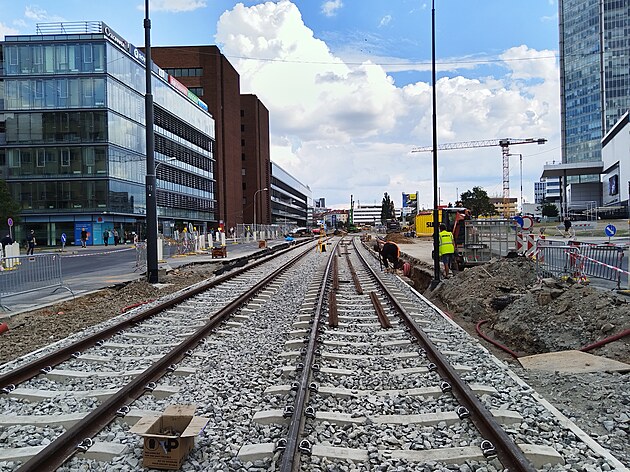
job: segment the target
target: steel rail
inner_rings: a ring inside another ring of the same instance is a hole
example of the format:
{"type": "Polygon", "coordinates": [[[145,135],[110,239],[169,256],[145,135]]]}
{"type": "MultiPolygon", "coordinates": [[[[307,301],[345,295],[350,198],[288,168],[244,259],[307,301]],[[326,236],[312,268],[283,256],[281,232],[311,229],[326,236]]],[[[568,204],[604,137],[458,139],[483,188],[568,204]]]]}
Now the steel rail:
{"type": "Polygon", "coordinates": [[[363,289],[360,282],[357,274],[350,259],[349,251],[344,254],[346,255],[346,259],[355,287],[357,294],[362,295],[364,294],[363,289]]]}
{"type": "Polygon", "coordinates": [[[392,328],[391,323],[384,310],[379,300],[376,292],[372,291],[369,295],[374,309],[377,315],[380,324],[382,328],[387,328],[385,329],[392,328]]]}
{"type": "Polygon", "coordinates": [[[88,348],[92,347],[98,342],[113,336],[118,332],[151,317],[184,301],[262,264],[291,250],[287,248],[260,259],[247,267],[243,267],[187,291],[176,297],[144,310],[130,318],[121,321],[52,352],[8,372],[0,375],[0,393],[9,393],[12,387],[28,380],[40,374],[42,370],[55,366],[67,360],[88,348]]]}
{"type": "Polygon", "coordinates": [[[367,262],[363,255],[358,250],[354,239],[353,244],[358,255],[363,262],[367,270],[371,272],[380,287],[400,314],[412,333],[420,342],[425,350],[428,359],[437,366],[437,371],[443,379],[447,379],[452,389],[453,396],[464,406],[469,410],[472,422],[485,439],[489,440],[496,449],[496,454],[503,466],[513,472],[532,472],[536,470],[518,447],[480,401],[465,381],[464,382],[448,361],[386,286],[377,273],[367,262]]]}
{"type": "Polygon", "coordinates": [[[201,343],[203,339],[209,335],[214,327],[234,312],[314,248],[310,247],[273,272],[212,316],[204,326],[199,328],[189,337],[172,349],[169,353],[153,364],[110,398],[105,401],[78,423],[69,429],[18,469],[19,472],[52,472],[65,463],[77,450],[77,446],[81,444],[86,438],[90,438],[97,433],[118,416],[120,409],[139,397],[147,390],[147,386],[156,381],[168,372],[174,370],[176,363],[186,356],[192,354],[192,350],[201,343]]]}
{"type": "Polygon", "coordinates": [[[301,377],[297,387],[293,408],[293,412],[289,421],[286,445],[283,452],[279,469],[280,472],[297,472],[300,464],[299,457],[300,450],[299,445],[299,439],[302,433],[305,419],[304,410],[307,400],[309,392],[309,383],[314,362],[316,346],[318,342],[319,332],[319,327],[324,304],[327,282],[332,271],[333,259],[336,257],[334,249],[330,254],[322,280],[322,284],[318,297],[309,338],[303,363],[303,368],[301,377]]]}

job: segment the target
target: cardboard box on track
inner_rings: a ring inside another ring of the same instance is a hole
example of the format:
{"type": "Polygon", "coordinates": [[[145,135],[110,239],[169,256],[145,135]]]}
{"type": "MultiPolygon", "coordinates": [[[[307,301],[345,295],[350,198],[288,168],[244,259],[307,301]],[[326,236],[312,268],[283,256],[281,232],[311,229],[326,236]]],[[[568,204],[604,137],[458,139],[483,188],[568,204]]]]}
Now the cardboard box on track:
{"type": "Polygon", "coordinates": [[[169,470],[176,470],[180,468],[185,458],[194,445],[194,439],[206,426],[208,418],[194,416],[197,405],[169,405],[161,416],[148,416],[141,418],[129,431],[144,437],[143,466],[151,468],[169,470]]]}

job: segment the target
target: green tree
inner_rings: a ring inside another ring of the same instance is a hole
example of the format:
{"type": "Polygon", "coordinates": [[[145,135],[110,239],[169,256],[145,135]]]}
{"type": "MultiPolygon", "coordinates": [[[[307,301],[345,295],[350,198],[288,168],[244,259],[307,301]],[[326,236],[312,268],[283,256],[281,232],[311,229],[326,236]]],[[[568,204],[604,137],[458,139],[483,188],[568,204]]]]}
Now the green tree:
{"type": "Polygon", "coordinates": [[[395,218],[395,209],[394,204],[387,192],[385,192],[382,202],[381,213],[380,220],[383,225],[386,221],[386,220],[395,218]]]}
{"type": "Polygon", "coordinates": [[[21,208],[19,203],[14,200],[10,192],[7,184],[5,180],[0,179],[0,228],[7,224],[8,217],[11,217],[16,225],[20,222],[19,212],[21,208]]]}
{"type": "Polygon", "coordinates": [[[544,201],[543,201],[541,209],[541,212],[542,216],[551,217],[557,217],[559,213],[558,207],[555,204],[544,201]]]}
{"type": "Polygon", "coordinates": [[[461,202],[464,207],[470,210],[471,216],[475,217],[484,216],[490,216],[496,214],[495,206],[491,203],[486,191],[479,187],[472,187],[474,188],[461,194],[461,202]]]}

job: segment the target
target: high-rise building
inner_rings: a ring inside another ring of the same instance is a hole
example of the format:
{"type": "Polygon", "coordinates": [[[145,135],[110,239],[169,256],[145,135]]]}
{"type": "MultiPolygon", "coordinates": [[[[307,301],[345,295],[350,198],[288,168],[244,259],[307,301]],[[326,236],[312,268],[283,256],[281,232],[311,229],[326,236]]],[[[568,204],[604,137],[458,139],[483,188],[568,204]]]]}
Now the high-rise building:
{"type": "MultiPolygon", "coordinates": [[[[630,2],[626,0],[559,0],[560,66],[561,96],[562,163],[573,163],[601,161],[601,139],[630,107],[630,2]]],[[[571,181],[591,181],[595,179],[580,177],[574,177],[571,181]]]]}
{"type": "MultiPolygon", "coordinates": [[[[40,24],[36,35],[8,35],[0,45],[2,72],[0,76],[0,177],[6,180],[13,198],[22,205],[20,216],[28,229],[35,229],[40,244],[56,245],[65,232],[68,243],[79,240],[82,227],[90,233],[89,243],[102,243],[103,232],[138,233],[141,238],[145,238],[146,200],[145,55],[103,22],[40,24]]],[[[152,91],[154,98],[154,122],[157,187],[158,229],[166,234],[176,225],[191,224],[200,229],[216,224],[215,171],[215,122],[206,105],[180,83],[153,64],[152,91]]],[[[16,235],[19,240],[23,235],[23,227],[16,235]]]]}

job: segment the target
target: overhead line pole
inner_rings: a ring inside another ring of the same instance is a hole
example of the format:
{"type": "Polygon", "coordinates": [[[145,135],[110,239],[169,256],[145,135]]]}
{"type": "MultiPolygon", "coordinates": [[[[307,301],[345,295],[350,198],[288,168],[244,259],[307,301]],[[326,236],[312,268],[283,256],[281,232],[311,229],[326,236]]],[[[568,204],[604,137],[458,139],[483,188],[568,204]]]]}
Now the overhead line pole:
{"type": "Polygon", "coordinates": [[[433,243],[434,277],[431,283],[432,290],[439,284],[440,280],[439,251],[439,242],[438,191],[438,156],[437,133],[437,118],[436,111],[437,107],[436,92],[436,75],[435,40],[435,0],[432,0],[432,132],[433,154],[433,224],[433,243]]]}
{"type": "Polygon", "coordinates": [[[146,203],[147,279],[148,283],[158,283],[157,231],[157,208],[156,185],[156,177],[154,149],[155,148],[153,122],[154,124],[154,114],[153,99],[151,87],[152,76],[151,71],[152,66],[150,37],[151,23],[149,16],[149,0],[145,0],[145,17],[144,21],[145,37],[145,54],[146,58],[145,69],[146,90],[145,95],[146,155],[146,203]]]}

